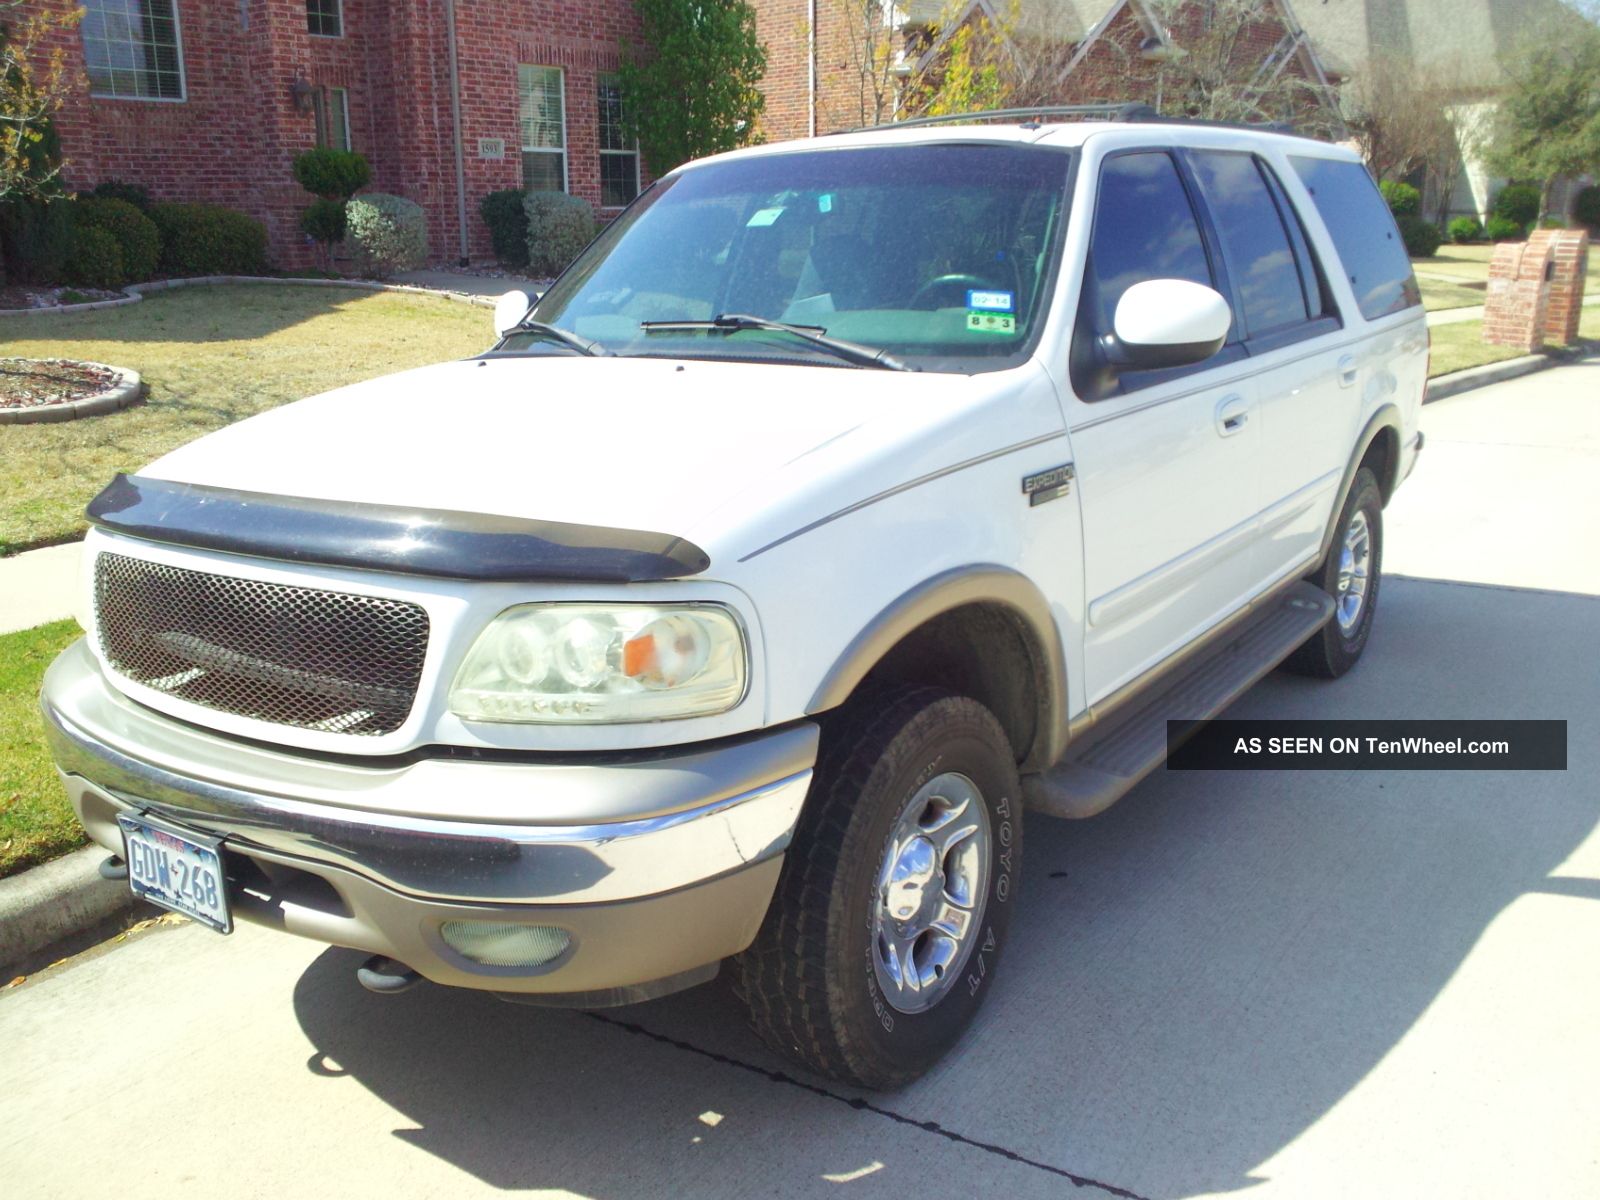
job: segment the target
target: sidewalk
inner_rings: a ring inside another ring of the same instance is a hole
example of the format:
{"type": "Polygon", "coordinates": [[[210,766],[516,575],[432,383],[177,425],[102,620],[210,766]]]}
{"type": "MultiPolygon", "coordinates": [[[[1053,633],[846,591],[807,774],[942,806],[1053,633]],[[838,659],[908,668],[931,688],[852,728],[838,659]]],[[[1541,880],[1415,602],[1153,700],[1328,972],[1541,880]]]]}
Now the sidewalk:
{"type": "Polygon", "coordinates": [[[474,296],[497,297],[508,291],[521,290],[539,294],[548,287],[548,281],[537,281],[515,275],[495,276],[440,268],[442,269],[424,269],[396,274],[391,282],[474,296]]]}
{"type": "Polygon", "coordinates": [[[27,552],[0,559],[0,634],[26,629],[71,615],[75,606],[81,544],[76,542],[27,552]]]}
{"type": "MultiPolygon", "coordinates": [[[[1477,305],[1432,311],[1427,314],[1427,323],[1429,327],[1482,319],[1484,315],[1484,305],[1477,305]]],[[[1585,297],[1584,307],[1600,305],[1600,295],[1585,297]]]]}

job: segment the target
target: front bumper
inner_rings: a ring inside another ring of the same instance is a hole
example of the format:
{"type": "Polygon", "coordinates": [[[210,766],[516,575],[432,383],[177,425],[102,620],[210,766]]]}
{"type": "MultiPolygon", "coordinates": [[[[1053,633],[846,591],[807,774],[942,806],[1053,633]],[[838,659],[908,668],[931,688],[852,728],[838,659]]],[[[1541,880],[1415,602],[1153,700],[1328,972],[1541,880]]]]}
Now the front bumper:
{"type": "Polygon", "coordinates": [[[116,813],[134,808],[223,839],[230,866],[230,896],[236,916],[322,941],[394,957],[436,982],[595,1004],[628,1002],[711,976],[720,960],[749,946],[764,915],[811,776],[818,734],[811,723],[706,747],[625,756],[561,755],[532,760],[448,755],[373,763],[291,753],[217,736],[147,710],[116,691],[82,640],[61,655],[46,674],[41,700],[46,730],[70,798],[92,839],[115,854],[123,851],[116,813]],[[533,968],[489,966],[467,959],[444,942],[440,925],[463,919],[554,926],[569,934],[569,946],[556,960],[533,968]]]}

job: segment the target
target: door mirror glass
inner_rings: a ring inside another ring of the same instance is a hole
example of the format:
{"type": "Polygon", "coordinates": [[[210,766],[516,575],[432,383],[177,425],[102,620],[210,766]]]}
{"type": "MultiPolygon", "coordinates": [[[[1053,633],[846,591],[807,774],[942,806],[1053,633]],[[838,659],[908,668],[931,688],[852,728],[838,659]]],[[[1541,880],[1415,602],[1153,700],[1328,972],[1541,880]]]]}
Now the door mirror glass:
{"type": "Polygon", "coordinates": [[[497,337],[503,337],[524,318],[535,301],[526,291],[514,290],[505,293],[497,299],[494,310],[494,326],[497,337]]]}
{"type": "Polygon", "coordinates": [[[1224,344],[1233,319],[1228,302],[1214,288],[1181,279],[1156,279],[1139,282],[1127,288],[1117,303],[1113,321],[1113,346],[1108,347],[1112,361],[1138,370],[1174,368],[1196,364],[1216,354],[1224,344]]]}

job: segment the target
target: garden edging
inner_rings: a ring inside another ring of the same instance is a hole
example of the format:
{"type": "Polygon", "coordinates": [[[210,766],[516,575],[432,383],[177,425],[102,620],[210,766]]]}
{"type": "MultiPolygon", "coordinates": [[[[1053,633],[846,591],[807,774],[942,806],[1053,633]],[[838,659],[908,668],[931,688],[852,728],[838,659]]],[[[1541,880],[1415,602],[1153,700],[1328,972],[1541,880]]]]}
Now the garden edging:
{"type": "Polygon", "coordinates": [[[12,315],[39,316],[98,310],[136,304],[143,299],[144,293],[191,286],[223,284],[271,284],[289,286],[332,287],[367,291],[425,295],[490,308],[494,306],[495,298],[405,284],[391,284],[368,280],[326,279],[239,275],[213,275],[167,279],[128,285],[121,290],[131,294],[120,298],[46,307],[0,310],[0,316],[12,315]]]}
{"type": "Polygon", "coordinates": [[[115,373],[115,379],[109,387],[94,395],[60,403],[36,405],[22,408],[0,408],[0,425],[58,422],[93,416],[122,409],[138,402],[144,392],[141,376],[131,369],[85,360],[83,364],[115,373]]]}

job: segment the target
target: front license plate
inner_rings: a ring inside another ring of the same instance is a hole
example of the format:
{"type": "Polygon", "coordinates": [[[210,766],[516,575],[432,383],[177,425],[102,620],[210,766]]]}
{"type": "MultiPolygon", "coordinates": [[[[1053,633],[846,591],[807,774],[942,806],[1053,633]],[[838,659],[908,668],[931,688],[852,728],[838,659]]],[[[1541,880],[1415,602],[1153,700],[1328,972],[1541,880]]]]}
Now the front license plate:
{"type": "Polygon", "coordinates": [[[141,815],[118,814],[123,833],[130,886],[136,896],[191,918],[225,935],[233,930],[219,840],[177,830],[141,815]]]}

